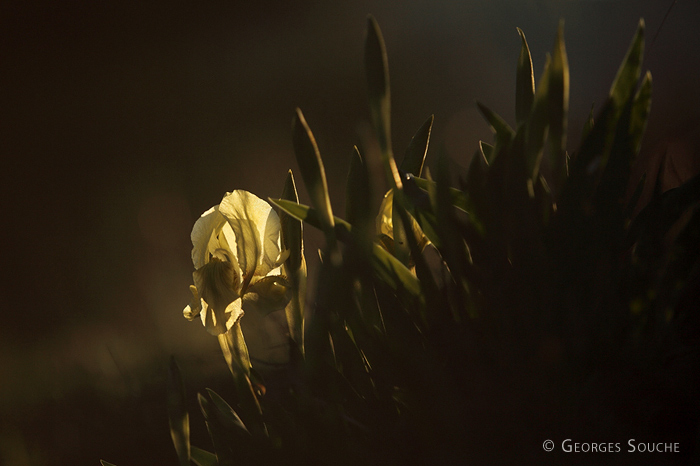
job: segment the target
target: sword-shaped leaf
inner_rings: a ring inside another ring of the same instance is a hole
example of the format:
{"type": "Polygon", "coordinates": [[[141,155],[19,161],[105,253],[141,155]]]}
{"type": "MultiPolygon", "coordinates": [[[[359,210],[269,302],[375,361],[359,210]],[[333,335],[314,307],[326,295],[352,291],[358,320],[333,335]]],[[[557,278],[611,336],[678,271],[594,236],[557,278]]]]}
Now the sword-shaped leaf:
{"type": "Polygon", "coordinates": [[[522,123],[530,114],[534,100],[535,90],[534,74],[530,50],[523,31],[519,28],[517,28],[522,44],[518,60],[516,80],[516,118],[517,124],[522,123]]]}
{"type": "Polygon", "coordinates": [[[301,173],[312,203],[319,213],[322,224],[321,230],[325,233],[327,242],[332,246],[335,242],[333,236],[333,214],[329,196],[324,165],[314,137],[305,119],[301,110],[297,108],[293,126],[293,144],[296,157],[301,173]]]}
{"type": "Polygon", "coordinates": [[[416,176],[421,176],[427,152],[434,118],[432,114],[423,124],[413,137],[408,147],[405,155],[400,167],[401,171],[405,173],[410,173],[416,176]]]}
{"type": "Polygon", "coordinates": [[[640,19],[637,30],[614,80],[610,90],[610,96],[619,114],[627,101],[631,98],[636,88],[641,71],[644,47],[644,34],[645,24],[643,19],[640,19]]]}
{"type": "Polygon", "coordinates": [[[346,217],[351,225],[355,228],[362,228],[372,223],[371,212],[371,186],[368,168],[359,151],[355,145],[351,153],[351,158],[346,185],[346,217]]]}
{"type": "Polygon", "coordinates": [[[515,134],[514,130],[498,115],[480,102],[476,102],[478,108],[482,115],[496,135],[496,140],[509,140],[513,138],[515,134]]]}
{"type": "Polygon", "coordinates": [[[630,125],[630,132],[632,139],[632,146],[636,156],[641,148],[641,140],[646,128],[651,107],[652,80],[650,72],[647,72],[637,93],[635,96],[632,111],[630,125]]]}
{"type": "Polygon", "coordinates": [[[402,182],[393,155],[391,140],[391,106],[388,62],[384,40],[376,20],[371,14],[368,18],[368,27],[365,45],[365,64],[369,103],[372,122],[377,136],[382,155],[382,159],[390,187],[402,187],[402,182]]]}
{"type": "MultiPolygon", "coordinates": [[[[303,224],[298,220],[279,210],[283,247],[291,252],[283,267],[285,274],[292,285],[293,295],[285,310],[291,338],[302,348],[303,344],[303,317],[305,301],[307,274],[306,263],[304,255],[303,234],[303,224]]],[[[295,202],[299,201],[293,174],[290,169],[286,180],[281,198],[295,202]]]]}
{"type": "Polygon", "coordinates": [[[168,370],[167,385],[167,405],[171,437],[181,466],[188,466],[190,461],[190,440],[189,417],[186,407],[184,384],[179,367],[176,362],[174,357],[171,357],[168,370]]]}
{"type": "Polygon", "coordinates": [[[199,448],[195,446],[191,446],[191,458],[194,463],[198,466],[218,466],[217,458],[216,455],[208,451],[199,448]]]}
{"type": "Polygon", "coordinates": [[[556,186],[560,186],[566,175],[566,161],[565,156],[567,137],[567,125],[569,101],[569,86],[570,82],[568,60],[565,48],[563,34],[563,21],[559,24],[550,66],[548,71],[549,75],[547,95],[548,102],[549,128],[551,147],[550,154],[553,170],[557,177],[556,186]]]}
{"type": "MultiPolygon", "coordinates": [[[[405,290],[411,297],[420,299],[421,291],[419,280],[404,265],[375,242],[372,249],[372,265],[378,277],[395,290],[405,290]]],[[[317,212],[311,207],[280,199],[268,199],[272,204],[282,209],[299,220],[304,221],[318,229],[322,226],[317,212]]],[[[335,217],[335,233],[340,240],[347,242],[352,241],[352,226],[342,219],[335,217]]]]}

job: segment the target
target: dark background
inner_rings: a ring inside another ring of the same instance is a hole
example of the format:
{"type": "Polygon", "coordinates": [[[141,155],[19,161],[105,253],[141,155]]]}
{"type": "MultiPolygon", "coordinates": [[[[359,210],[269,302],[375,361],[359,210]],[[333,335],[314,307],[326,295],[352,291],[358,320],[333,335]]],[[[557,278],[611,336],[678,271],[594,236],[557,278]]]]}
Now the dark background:
{"type": "MultiPolygon", "coordinates": [[[[101,457],[119,465],[175,463],[165,413],[164,376],[169,354],[178,356],[192,397],[205,386],[227,390],[226,369],[216,341],[201,328],[182,319],[181,308],[188,302],[191,271],[189,232],[196,218],[232,189],[246,189],[264,198],[279,195],[288,169],[297,170],[291,144],[291,122],[295,107],[300,106],[317,138],[326,166],[333,203],[341,213],[351,145],[362,144],[372,156],[374,146],[366,103],[362,54],[367,12],[375,15],[386,38],[391,73],[394,148],[401,155],[413,134],[430,114],[436,115],[429,161],[444,147],[458,167],[466,167],[479,139],[490,141],[491,135],[475,109],[476,98],[513,122],[515,67],[520,46],[516,26],[523,29],[529,41],[537,80],[553,43],[559,18],[565,18],[565,34],[571,72],[570,149],[574,149],[591,104],[603,101],[641,16],[647,21],[646,67],[654,76],[652,116],[636,175],[657,170],[660,153],[668,152],[664,187],[671,188],[700,170],[700,34],[700,1],[678,0],[650,50],[650,46],[672,1],[537,0],[411,1],[357,1],[350,4],[310,1],[236,2],[1,2],[0,7],[0,104],[2,255],[0,342],[0,464],[97,464],[101,457]]],[[[193,434],[198,445],[207,447],[202,418],[192,409],[193,434]]],[[[317,256],[311,246],[306,254],[313,271],[317,256]]],[[[312,246],[319,237],[308,232],[312,246]]]]}

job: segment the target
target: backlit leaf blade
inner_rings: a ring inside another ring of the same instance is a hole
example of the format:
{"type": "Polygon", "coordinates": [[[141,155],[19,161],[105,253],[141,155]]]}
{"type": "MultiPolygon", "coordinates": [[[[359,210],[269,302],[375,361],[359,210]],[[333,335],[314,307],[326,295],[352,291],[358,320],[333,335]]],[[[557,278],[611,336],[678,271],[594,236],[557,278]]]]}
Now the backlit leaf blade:
{"type": "Polygon", "coordinates": [[[487,167],[492,163],[495,154],[494,150],[494,146],[493,146],[483,141],[479,141],[479,150],[487,167]]]}
{"type": "Polygon", "coordinates": [[[218,466],[217,458],[216,455],[208,451],[199,448],[195,446],[191,446],[191,458],[194,463],[198,466],[218,466]]]}
{"type": "MultiPolygon", "coordinates": [[[[283,266],[285,274],[292,284],[293,292],[292,298],[285,309],[290,336],[300,348],[303,348],[303,316],[305,301],[307,273],[303,241],[303,223],[282,211],[279,212],[281,227],[283,247],[291,252],[283,266]]],[[[286,180],[281,198],[298,203],[299,199],[293,174],[290,169],[286,180]]]]}
{"type": "Polygon", "coordinates": [[[537,86],[534,100],[533,107],[527,127],[527,142],[525,156],[527,164],[527,168],[533,180],[537,178],[543,154],[543,150],[549,126],[549,93],[550,69],[552,60],[550,55],[548,54],[545,62],[544,69],[537,86]]]}
{"type": "Polygon", "coordinates": [[[630,125],[630,132],[632,139],[632,144],[635,154],[638,154],[641,147],[641,141],[647,125],[651,107],[652,83],[651,73],[647,72],[637,93],[635,96],[632,111],[630,125]]]}
{"type": "Polygon", "coordinates": [[[635,218],[630,226],[628,236],[630,244],[653,236],[662,237],[691,205],[700,201],[700,175],[697,175],[679,187],[668,190],[645,206],[635,218]]]}
{"type": "Polygon", "coordinates": [[[624,105],[632,96],[635,90],[641,71],[644,47],[644,34],[645,24],[643,19],[640,19],[637,30],[614,80],[610,90],[610,96],[618,112],[621,112],[624,105]]]}
{"type": "Polygon", "coordinates": [[[566,163],[565,156],[567,137],[567,126],[569,102],[569,91],[570,81],[568,61],[563,36],[563,21],[559,24],[550,66],[548,70],[549,75],[547,95],[549,106],[548,110],[549,116],[549,131],[552,150],[550,152],[553,170],[557,177],[556,186],[559,186],[566,175],[566,163]]]}
{"type": "Polygon", "coordinates": [[[217,463],[221,466],[226,465],[234,465],[235,460],[231,445],[224,426],[220,422],[217,408],[213,404],[207,397],[199,393],[198,398],[199,404],[207,426],[216,454],[217,463]]]}
{"type": "MultiPolygon", "coordinates": [[[[415,298],[420,297],[421,291],[419,280],[404,265],[379,245],[374,242],[372,252],[373,256],[372,265],[379,278],[384,281],[394,290],[404,290],[415,298]]],[[[281,199],[268,199],[271,203],[284,210],[289,214],[317,228],[321,225],[317,212],[313,208],[281,199]]],[[[335,221],[336,234],[339,240],[347,242],[352,241],[352,226],[336,216],[335,221]]]]}
{"type": "Polygon", "coordinates": [[[355,227],[371,224],[371,187],[368,168],[366,162],[355,145],[351,153],[351,159],[346,184],[346,217],[349,223],[355,227]]]}
{"type": "Polygon", "coordinates": [[[174,357],[171,357],[168,371],[167,384],[167,406],[171,437],[181,466],[188,466],[190,461],[190,440],[189,417],[186,407],[186,402],[184,384],[179,367],[176,362],[174,357]]]}
{"type": "Polygon", "coordinates": [[[434,117],[432,114],[422,125],[415,135],[413,136],[400,167],[401,171],[405,173],[410,173],[416,176],[421,176],[428,148],[434,117]]]}
{"type": "Polygon", "coordinates": [[[496,135],[497,139],[502,139],[509,140],[513,138],[515,134],[514,130],[498,115],[480,102],[476,102],[478,108],[482,115],[496,135]]]}
{"type": "Polygon", "coordinates": [[[296,157],[301,173],[312,203],[319,213],[323,231],[329,244],[335,243],[332,237],[333,227],[333,214],[327,184],[324,166],[314,137],[307,123],[301,110],[297,108],[293,126],[293,144],[296,157]]]}
{"type": "MultiPolygon", "coordinates": [[[[450,196],[451,204],[456,207],[466,212],[470,211],[469,210],[469,204],[468,200],[466,196],[463,192],[458,189],[450,187],[448,190],[450,196]]],[[[436,182],[422,178],[414,177],[415,182],[417,186],[426,191],[429,191],[429,186],[434,186],[436,182]]]]}
{"type": "Polygon", "coordinates": [[[627,219],[631,218],[634,212],[643,192],[646,180],[647,174],[646,171],[642,176],[628,202],[626,209],[626,217],[627,219]]]}
{"type": "Polygon", "coordinates": [[[368,18],[367,35],[365,45],[365,65],[370,112],[372,121],[382,154],[382,159],[390,187],[402,187],[402,182],[393,155],[391,140],[391,111],[388,60],[384,40],[376,20],[371,14],[368,18]]]}
{"type": "Polygon", "coordinates": [[[534,74],[530,50],[523,31],[519,28],[517,28],[522,44],[518,60],[516,80],[516,120],[518,124],[522,123],[529,115],[534,101],[535,89],[534,74]]]}
{"type": "Polygon", "coordinates": [[[211,389],[207,388],[207,392],[217,411],[218,418],[224,427],[230,430],[233,427],[249,435],[250,434],[247,428],[236,412],[231,407],[227,402],[211,389]]]}
{"type": "Polygon", "coordinates": [[[590,110],[589,115],[583,126],[581,136],[581,141],[584,141],[587,137],[593,127],[595,122],[594,117],[594,105],[592,105],[590,110]]]}

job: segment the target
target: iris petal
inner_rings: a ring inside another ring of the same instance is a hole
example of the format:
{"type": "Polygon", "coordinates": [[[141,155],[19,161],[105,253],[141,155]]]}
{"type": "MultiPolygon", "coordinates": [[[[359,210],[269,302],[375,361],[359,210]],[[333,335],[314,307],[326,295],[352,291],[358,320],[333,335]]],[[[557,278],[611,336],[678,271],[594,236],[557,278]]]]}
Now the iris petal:
{"type": "Polygon", "coordinates": [[[278,216],[268,203],[249,192],[238,190],[226,195],[219,206],[219,211],[225,216],[235,235],[237,246],[237,258],[245,280],[250,281],[253,276],[261,277],[266,275],[278,265],[276,263],[280,253],[279,243],[280,235],[280,224],[278,216]]]}
{"type": "Polygon", "coordinates": [[[202,214],[195,224],[191,233],[191,238],[193,246],[192,253],[192,259],[195,269],[201,268],[208,260],[208,253],[212,250],[217,248],[211,242],[218,242],[217,237],[218,234],[226,223],[226,218],[219,211],[218,207],[215,206],[202,214]]]}

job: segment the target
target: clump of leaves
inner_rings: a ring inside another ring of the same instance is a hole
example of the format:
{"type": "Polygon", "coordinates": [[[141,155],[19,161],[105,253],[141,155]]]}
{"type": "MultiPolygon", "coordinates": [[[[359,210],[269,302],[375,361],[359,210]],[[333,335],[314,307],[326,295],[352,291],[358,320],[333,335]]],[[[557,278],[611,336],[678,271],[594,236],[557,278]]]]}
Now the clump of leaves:
{"type": "Polygon", "coordinates": [[[492,143],[480,142],[464,178],[452,180],[446,156],[439,157],[433,178],[424,167],[433,120],[431,116],[417,132],[399,165],[394,156],[390,131],[390,92],[387,56],[378,24],[370,17],[365,49],[369,102],[389,191],[378,216],[373,213],[369,165],[356,147],[351,150],[344,220],[331,207],[320,151],[300,109],[293,127],[294,150],[312,206],[299,205],[291,172],[282,198],[270,200],[282,213],[284,247],[291,250],[285,274],[295,280],[296,295],[287,311],[294,345],[284,391],[263,396],[255,370],[238,377],[231,405],[210,390],[198,396],[215,452],[190,447],[187,416],[175,365],[171,371],[170,399],[171,429],[181,464],[334,464],[452,464],[545,461],[541,441],[570,438],[623,443],[631,437],[683,443],[683,458],[691,458],[700,415],[696,399],[697,340],[700,273],[700,176],[655,198],[633,218],[646,177],[630,198],[625,197],[632,165],[640,147],[651,104],[651,74],[642,75],[644,23],[640,24],[597,118],[589,117],[579,149],[567,152],[569,72],[562,25],[536,87],[528,43],[522,30],[515,96],[515,127],[479,102],[478,107],[495,134],[492,143]],[[323,231],[326,239],[315,297],[304,320],[302,222],[323,231]]]}

